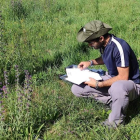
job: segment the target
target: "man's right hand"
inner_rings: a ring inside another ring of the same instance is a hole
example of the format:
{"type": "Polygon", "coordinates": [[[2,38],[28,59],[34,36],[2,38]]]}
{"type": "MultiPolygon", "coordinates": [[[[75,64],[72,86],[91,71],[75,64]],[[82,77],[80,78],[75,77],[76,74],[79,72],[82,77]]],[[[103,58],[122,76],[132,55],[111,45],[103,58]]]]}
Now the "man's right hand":
{"type": "Polygon", "coordinates": [[[85,69],[90,66],[91,62],[90,64],[90,61],[82,61],[84,62],[80,62],[78,66],[78,68],[82,69],[81,70],[85,69]]]}

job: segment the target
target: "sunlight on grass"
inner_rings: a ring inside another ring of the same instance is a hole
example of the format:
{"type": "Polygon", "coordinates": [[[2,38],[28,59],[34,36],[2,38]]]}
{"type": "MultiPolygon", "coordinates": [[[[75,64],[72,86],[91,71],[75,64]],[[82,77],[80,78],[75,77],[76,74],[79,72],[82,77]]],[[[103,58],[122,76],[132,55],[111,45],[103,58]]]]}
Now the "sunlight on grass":
{"type": "MultiPolygon", "coordinates": [[[[139,127],[139,123],[140,117],[139,112],[139,108],[134,109],[132,104],[128,112],[127,122],[126,126],[122,126],[115,130],[113,129],[109,130],[101,126],[100,123],[105,120],[110,112],[105,106],[91,99],[76,98],[71,92],[71,84],[63,81],[59,80],[59,75],[65,74],[65,67],[72,64],[77,64],[81,61],[91,59],[99,56],[99,52],[88,47],[86,43],[78,43],[76,39],[77,31],[85,24],[90,21],[97,19],[104,21],[113,27],[112,33],[121,38],[125,39],[133,49],[136,54],[137,58],[140,58],[139,52],[140,40],[139,42],[140,30],[139,24],[140,18],[140,9],[139,11],[140,3],[138,0],[124,0],[120,1],[108,0],[86,0],[69,1],[61,0],[28,0],[30,1],[22,0],[0,0],[0,6],[1,10],[0,15],[0,50],[0,68],[0,89],[0,117],[1,121],[0,130],[0,139],[40,139],[68,139],[75,140],[79,139],[86,140],[90,140],[94,139],[100,140],[104,139],[108,140],[125,139],[123,140],[133,139],[140,140],[139,127]],[[18,73],[16,68],[14,67],[18,68],[18,73]]],[[[106,66],[97,66],[96,69],[102,69],[106,70],[106,66]]],[[[137,100],[137,106],[139,106],[140,102],[137,100]]]]}

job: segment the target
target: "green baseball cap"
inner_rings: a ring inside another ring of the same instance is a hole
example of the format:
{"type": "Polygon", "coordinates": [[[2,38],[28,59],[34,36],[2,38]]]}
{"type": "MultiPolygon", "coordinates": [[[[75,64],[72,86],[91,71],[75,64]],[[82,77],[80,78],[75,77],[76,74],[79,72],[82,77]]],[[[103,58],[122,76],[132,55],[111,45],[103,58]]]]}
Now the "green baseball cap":
{"type": "Polygon", "coordinates": [[[88,23],[78,31],[77,38],[78,41],[81,42],[87,42],[97,38],[109,32],[112,28],[112,27],[107,24],[102,22],[103,21],[96,20],[94,21],[92,21],[88,23]]]}

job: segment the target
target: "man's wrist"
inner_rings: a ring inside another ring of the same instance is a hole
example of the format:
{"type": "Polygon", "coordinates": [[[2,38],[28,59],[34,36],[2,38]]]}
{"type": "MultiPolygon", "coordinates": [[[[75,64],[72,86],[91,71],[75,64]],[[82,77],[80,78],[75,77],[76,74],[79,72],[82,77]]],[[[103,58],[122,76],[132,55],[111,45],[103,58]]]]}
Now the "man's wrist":
{"type": "Polygon", "coordinates": [[[89,60],[90,64],[90,66],[93,66],[94,65],[92,60],[89,60]]]}
{"type": "Polygon", "coordinates": [[[99,87],[98,83],[99,85],[99,81],[96,80],[95,90],[96,89],[100,88],[99,87]]]}

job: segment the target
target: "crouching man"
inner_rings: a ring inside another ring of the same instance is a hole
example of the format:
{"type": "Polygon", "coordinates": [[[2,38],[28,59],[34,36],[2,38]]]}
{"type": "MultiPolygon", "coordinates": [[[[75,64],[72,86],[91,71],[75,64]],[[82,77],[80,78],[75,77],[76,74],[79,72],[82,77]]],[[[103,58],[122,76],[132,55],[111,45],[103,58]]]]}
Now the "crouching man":
{"type": "Polygon", "coordinates": [[[127,42],[109,33],[108,32],[113,28],[109,26],[109,25],[98,20],[96,20],[88,23],[82,28],[79,31],[77,36],[77,40],[80,42],[87,42],[89,46],[94,48],[95,49],[99,49],[100,51],[101,56],[95,59],[82,62],[77,66],[82,70],[92,65],[101,65],[105,64],[108,70],[108,74],[107,72],[106,75],[102,76],[103,81],[97,81],[91,77],[90,80],[85,82],[80,85],[73,85],[71,91],[72,89],[72,93],[78,97],[91,97],[98,101],[103,102],[101,103],[109,104],[111,108],[111,112],[107,120],[103,122],[103,125],[107,126],[116,127],[120,124],[124,123],[125,122],[126,112],[130,101],[134,100],[135,99],[139,96],[140,92],[140,81],[139,68],[137,60],[135,55],[133,51],[127,42]]]}

